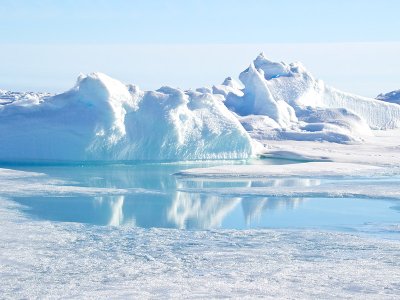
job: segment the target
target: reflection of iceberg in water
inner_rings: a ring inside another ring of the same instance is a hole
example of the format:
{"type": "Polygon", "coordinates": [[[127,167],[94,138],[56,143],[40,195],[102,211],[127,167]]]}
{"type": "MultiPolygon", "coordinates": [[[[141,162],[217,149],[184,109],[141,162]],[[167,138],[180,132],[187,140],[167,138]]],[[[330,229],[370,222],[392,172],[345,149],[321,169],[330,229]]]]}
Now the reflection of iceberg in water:
{"type": "MultiPolygon", "coordinates": [[[[251,198],[247,198],[242,200],[242,206],[243,212],[245,219],[246,224],[249,225],[254,221],[259,221],[261,218],[263,212],[267,210],[286,209],[295,209],[301,205],[305,200],[302,198],[262,197],[253,197],[251,198]]],[[[252,181],[250,187],[275,187],[280,188],[296,186],[300,187],[315,186],[320,185],[320,180],[316,179],[277,179],[262,181],[252,181]]]]}
{"type": "Polygon", "coordinates": [[[302,187],[317,186],[321,184],[321,182],[319,179],[297,178],[280,178],[276,179],[272,179],[260,181],[260,180],[251,181],[250,187],[281,187],[283,188],[288,187],[302,187]]]}
{"type": "Polygon", "coordinates": [[[263,212],[267,210],[288,209],[295,209],[303,203],[304,199],[302,198],[283,198],[279,197],[271,198],[256,198],[252,198],[244,199],[242,201],[242,206],[243,212],[245,219],[246,224],[249,225],[253,222],[260,220],[263,212]]]}
{"type": "MultiPolygon", "coordinates": [[[[263,212],[267,210],[286,209],[295,209],[304,201],[303,198],[262,197],[228,198],[210,194],[181,192],[177,192],[174,200],[168,211],[168,220],[172,222],[179,228],[184,228],[189,227],[206,229],[207,228],[220,227],[225,217],[241,203],[242,208],[246,224],[248,225],[255,220],[260,220],[263,212]]],[[[236,181],[231,183],[215,181],[214,182],[198,180],[194,182],[183,181],[177,183],[179,189],[190,186],[194,189],[208,187],[211,191],[218,188],[218,185],[223,186],[231,185],[233,187],[274,187],[281,188],[293,186],[316,186],[320,184],[320,180],[310,179],[273,179],[271,180],[259,180],[255,181],[245,180],[236,181]]]]}
{"type": "Polygon", "coordinates": [[[102,216],[102,224],[111,226],[132,225],[143,227],[155,227],[207,229],[221,227],[224,220],[236,210],[241,210],[246,226],[261,220],[265,211],[281,209],[295,209],[304,202],[303,198],[265,197],[226,197],[213,194],[212,191],[216,191],[221,187],[230,186],[234,192],[235,187],[259,188],[266,187],[274,187],[278,189],[293,186],[315,186],[320,184],[320,180],[306,179],[270,179],[268,180],[239,180],[234,182],[210,181],[180,181],[176,183],[178,189],[190,186],[194,192],[173,191],[170,195],[142,195],[130,196],[126,195],[95,197],[93,204],[98,216],[102,216]],[[196,188],[209,189],[211,193],[196,193],[196,188]]]}
{"type": "Polygon", "coordinates": [[[175,224],[179,228],[199,228],[203,229],[220,227],[224,218],[240,203],[241,199],[239,198],[221,199],[221,197],[208,195],[192,194],[181,192],[177,192],[174,200],[168,211],[167,217],[169,221],[175,224]]]}
{"type": "Polygon", "coordinates": [[[124,196],[120,196],[114,197],[117,198],[110,201],[111,213],[111,217],[109,222],[108,225],[114,226],[118,226],[123,224],[124,218],[123,212],[124,196]]]}
{"type": "Polygon", "coordinates": [[[124,219],[124,213],[123,211],[125,195],[119,195],[117,196],[103,196],[95,197],[93,203],[96,210],[101,212],[105,214],[105,219],[106,225],[113,226],[119,226],[124,224],[127,220],[124,219]]]}
{"type": "Polygon", "coordinates": [[[243,190],[251,192],[253,188],[262,192],[263,186],[267,190],[283,190],[287,187],[300,186],[298,187],[313,186],[320,184],[319,180],[282,178],[274,179],[261,179],[253,180],[241,178],[218,180],[197,178],[192,180],[178,178],[170,175],[180,169],[182,166],[167,165],[163,166],[153,165],[139,165],[123,166],[93,166],[85,167],[76,172],[76,168],[50,168],[51,176],[57,178],[71,178],[85,186],[105,187],[130,189],[141,188],[132,193],[128,192],[123,195],[83,196],[75,195],[59,197],[19,197],[14,200],[25,206],[28,213],[45,220],[115,226],[125,225],[142,227],[207,229],[220,227],[229,228],[240,228],[260,225],[269,220],[270,215],[266,214],[267,210],[284,209],[293,209],[302,203],[302,199],[268,197],[256,196],[243,196],[243,190]],[[222,190],[229,190],[229,196],[221,194],[222,190]],[[240,196],[234,191],[242,191],[240,196]]]}

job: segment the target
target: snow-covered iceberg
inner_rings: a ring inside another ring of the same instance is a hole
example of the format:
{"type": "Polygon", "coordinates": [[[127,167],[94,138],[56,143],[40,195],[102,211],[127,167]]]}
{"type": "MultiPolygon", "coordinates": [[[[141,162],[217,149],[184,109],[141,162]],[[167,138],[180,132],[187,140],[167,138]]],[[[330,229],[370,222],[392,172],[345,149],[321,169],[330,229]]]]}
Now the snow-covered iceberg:
{"type": "Polygon", "coordinates": [[[262,52],[239,77],[245,88],[236,88],[236,91],[229,92],[235,85],[223,83],[226,87],[225,89],[220,86],[214,89],[214,93],[222,94],[226,93],[226,106],[237,113],[243,125],[255,138],[264,139],[325,140],[335,142],[344,142],[361,139],[362,137],[370,134],[370,129],[386,130],[400,127],[400,107],[393,104],[380,101],[339,91],[314,78],[301,63],[293,63],[289,64],[270,61],[262,52]]]}
{"type": "Polygon", "coordinates": [[[236,118],[224,105],[219,96],[208,93],[194,92],[164,87],[154,92],[145,92],[132,85],[126,85],[101,73],[95,73],[85,76],[80,76],[75,87],[68,92],[50,97],[26,97],[14,99],[0,106],[0,134],[1,138],[0,149],[0,159],[5,160],[178,160],[203,159],[239,159],[249,157],[253,151],[252,140],[236,118]]]}

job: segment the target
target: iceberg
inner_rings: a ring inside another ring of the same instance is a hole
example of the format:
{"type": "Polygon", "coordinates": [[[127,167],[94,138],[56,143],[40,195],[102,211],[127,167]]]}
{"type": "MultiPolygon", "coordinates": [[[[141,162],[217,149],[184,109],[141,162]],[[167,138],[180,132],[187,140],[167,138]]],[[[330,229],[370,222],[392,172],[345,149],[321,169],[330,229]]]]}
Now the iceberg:
{"type": "Polygon", "coordinates": [[[69,161],[100,160],[183,160],[206,159],[240,159],[249,157],[253,152],[253,142],[238,120],[225,106],[217,94],[188,91],[164,87],[156,91],[145,92],[132,85],[126,85],[102,73],[80,75],[74,88],[62,94],[46,97],[15,97],[0,107],[0,134],[1,138],[0,155],[1,160],[65,160],[69,161]]]}
{"type": "Polygon", "coordinates": [[[260,148],[261,142],[265,145],[274,140],[311,141],[324,141],[345,144],[364,141],[375,134],[372,130],[388,130],[400,127],[400,107],[396,102],[400,93],[396,91],[379,96],[375,99],[355,95],[338,90],[317,79],[300,63],[272,62],[262,52],[239,76],[240,82],[228,76],[221,84],[192,90],[184,90],[165,86],[155,91],[142,91],[136,85],[125,84],[102,73],[80,75],[75,86],[67,92],[56,95],[45,93],[19,93],[0,90],[0,136],[0,160],[55,160],[76,161],[99,160],[105,161],[134,160],[172,161],[187,160],[244,159],[265,150],[260,148]]]}
{"type": "MultiPolygon", "coordinates": [[[[363,137],[371,135],[370,129],[385,130],[400,127],[400,107],[374,99],[355,95],[340,91],[327,85],[323,81],[315,79],[309,71],[299,62],[290,64],[273,62],[261,53],[239,77],[245,87],[226,94],[225,102],[228,108],[237,113],[240,121],[252,137],[259,139],[317,140],[323,140],[340,143],[354,141],[361,141],[363,137]]],[[[233,89],[232,85],[226,85],[225,91],[233,89]]],[[[221,94],[222,87],[217,92],[221,94]]]]}

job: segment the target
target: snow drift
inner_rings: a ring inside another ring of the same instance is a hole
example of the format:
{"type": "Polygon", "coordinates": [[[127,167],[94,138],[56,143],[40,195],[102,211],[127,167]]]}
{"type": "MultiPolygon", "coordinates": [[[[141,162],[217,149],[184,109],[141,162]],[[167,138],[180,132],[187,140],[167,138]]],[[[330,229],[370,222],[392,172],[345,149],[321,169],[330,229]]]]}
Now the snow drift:
{"type": "Polygon", "coordinates": [[[0,155],[1,160],[177,160],[200,159],[237,159],[250,157],[253,150],[251,139],[235,117],[223,104],[219,97],[210,93],[188,92],[166,87],[154,92],[144,92],[132,85],[127,86],[118,81],[100,73],[94,73],[86,76],[80,76],[75,87],[68,92],[47,98],[34,97],[31,101],[25,97],[0,106],[0,134],[1,138],[0,155]]]}

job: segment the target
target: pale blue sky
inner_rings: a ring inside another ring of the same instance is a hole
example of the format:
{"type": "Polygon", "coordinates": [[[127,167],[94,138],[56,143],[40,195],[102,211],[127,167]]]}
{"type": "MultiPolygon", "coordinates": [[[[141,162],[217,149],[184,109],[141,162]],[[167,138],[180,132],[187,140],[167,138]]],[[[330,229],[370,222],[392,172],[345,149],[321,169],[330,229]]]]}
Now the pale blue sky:
{"type": "Polygon", "coordinates": [[[168,84],[185,88],[218,83],[228,76],[236,76],[261,50],[276,60],[301,60],[317,76],[334,86],[373,97],[377,92],[400,88],[399,64],[400,26],[400,1],[394,0],[304,0],[300,1],[292,0],[248,0],[244,1],[208,0],[131,1],[117,0],[110,1],[100,0],[46,0],[42,1],[0,0],[0,89],[61,91],[70,88],[79,72],[102,71],[126,82],[136,83],[146,89],[154,89],[164,84],[168,84]]]}
{"type": "Polygon", "coordinates": [[[400,1],[396,0],[256,0],[152,0],[148,1],[116,0],[1,0],[1,21],[0,34],[2,42],[17,43],[183,43],[245,43],[318,42],[349,42],[400,41],[400,17],[400,1]]]}

